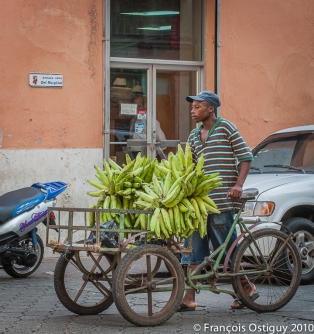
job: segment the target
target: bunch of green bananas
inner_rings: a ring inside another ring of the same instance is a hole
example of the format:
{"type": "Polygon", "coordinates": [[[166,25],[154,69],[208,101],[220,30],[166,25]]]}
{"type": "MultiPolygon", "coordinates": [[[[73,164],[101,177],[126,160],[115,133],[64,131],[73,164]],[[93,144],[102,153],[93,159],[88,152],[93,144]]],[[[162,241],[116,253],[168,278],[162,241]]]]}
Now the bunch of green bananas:
{"type": "Polygon", "coordinates": [[[162,160],[161,163],[156,163],[151,184],[143,185],[142,190],[135,192],[136,197],[140,198],[140,201],[136,200],[134,206],[140,205],[140,208],[146,209],[150,208],[154,210],[152,217],[149,222],[149,229],[154,232],[157,237],[163,236],[168,237],[172,236],[188,237],[197,229],[202,237],[206,234],[207,218],[207,211],[219,213],[216,205],[208,196],[211,190],[221,185],[221,179],[217,172],[210,175],[204,175],[203,165],[204,163],[204,154],[202,154],[196,165],[193,161],[189,143],[186,143],[185,152],[179,144],[176,155],[171,152],[168,155],[168,160],[162,160]]]}
{"type": "MultiPolygon", "coordinates": [[[[154,210],[152,215],[148,215],[147,223],[145,214],[126,215],[125,226],[151,230],[158,237],[188,237],[197,229],[202,237],[206,234],[207,216],[208,211],[219,213],[216,205],[208,196],[211,190],[221,185],[221,179],[217,172],[206,176],[203,169],[204,155],[203,153],[195,165],[193,161],[189,143],[187,143],[184,151],[179,143],[176,155],[170,152],[167,159],[159,162],[155,159],[150,163],[150,157],[142,157],[139,153],[133,161],[127,155],[127,164],[121,168],[109,158],[109,164],[104,160],[104,172],[96,167],[97,177],[101,183],[89,180],[87,181],[99,189],[95,192],[88,192],[89,196],[99,196],[97,207],[120,209],[154,210]]],[[[105,213],[108,215],[100,218],[108,219],[111,214],[114,219],[113,214],[105,213]]]]}
{"type": "MultiPolygon", "coordinates": [[[[143,158],[139,152],[135,160],[131,160],[129,156],[127,156],[127,163],[122,167],[115,163],[112,159],[103,160],[104,170],[94,165],[96,172],[96,176],[99,181],[87,180],[88,183],[97,188],[97,191],[88,191],[87,194],[91,196],[99,198],[96,205],[91,205],[90,208],[106,209],[125,210],[134,209],[133,204],[135,197],[135,192],[142,188],[142,184],[151,182],[154,170],[154,167],[157,162],[157,158],[151,162],[150,156],[144,157],[143,158]]],[[[100,221],[103,222],[113,219],[119,220],[119,213],[109,212],[101,212],[100,221]]],[[[129,213],[125,215],[124,223],[127,228],[132,228],[134,225],[136,217],[132,214],[129,213]]],[[[90,211],[89,218],[89,222],[92,227],[95,222],[95,214],[90,211]]],[[[144,230],[144,225],[142,227],[144,230]]]]}

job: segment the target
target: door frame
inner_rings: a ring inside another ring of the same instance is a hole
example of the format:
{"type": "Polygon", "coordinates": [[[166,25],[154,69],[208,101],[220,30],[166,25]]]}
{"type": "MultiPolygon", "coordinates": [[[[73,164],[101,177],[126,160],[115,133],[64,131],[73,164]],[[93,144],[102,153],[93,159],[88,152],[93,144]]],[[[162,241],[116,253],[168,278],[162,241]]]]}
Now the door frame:
{"type": "MultiPolygon", "coordinates": [[[[114,60],[110,61],[110,65],[109,74],[111,68],[119,68],[123,69],[127,68],[136,69],[147,70],[147,110],[151,110],[151,112],[147,118],[147,154],[150,154],[152,159],[156,156],[155,144],[152,129],[156,129],[156,102],[157,70],[164,70],[176,72],[180,71],[191,72],[196,72],[196,92],[202,90],[204,79],[204,68],[199,64],[196,65],[195,62],[185,62],[189,65],[178,64],[178,62],[170,65],[168,61],[166,65],[163,61],[155,62],[151,60],[139,63],[133,60],[126,61],[124,58],[120,61],[115,58],[114,60]]],[[[104,145],[104,158],[108,159],[110,155],[110,145],[114,143],[110,141],[110,85],[106,85],[106,89],[105,96],[109,96],[105,101],[105,111],[104,118],[105,116],[104,138],[105,136],[104,145]]],[[[183,145],[186,142],[182,142],[183,145]]],[[[110,74],[108,76],[110,79],[110,74]]]]}
{"type": "MultiPolygon", "coordinates": [[[[104,99],[103,110],[103,158],[108,160],[110,153],[110,67],[123,67],[148,69],[151,66],[155,66],[155,71],[158,69],[181,70],[197,70],[198,75],[197,78],[197,91],[203,90],[205,86],[205,76],[206,68],[205,61],[206,39],[207,18],[205,14],[207,11],[207,0],[200,0],[202,4],[203,21],[202,28],[202,41],[201,60],[199,61],[166,60],[158,59],[138,59],[132,58],[110,57],[110,18],[111,0],[103,0],[103,85],[104,89],[103,94],[104,99]]],[[[156,72],[153,85],[147,85],[147,102],[151,101],[152,119],[156,119],[156,72]]]]}
{"type": "MultiPolygon", "coordinates": [[[[200,65],[195,65],[195,61],[193,65],[189,65],[183,66],[180,61],[180,64],[173,65],[165,64],[157,64],[153,65],[153,80],[152,84],[153,88],[153,104],[152,109],[153,111],[154,121],[156,121],[157,111],[156,109],[157,105],[156,97],[157,95],[157,81],[156,83],[157,75],[157,71],[160,70],[166,70],[170,72],[176,72],[180,71],[187,72],[195,72],[196,74],[196,92],[200,92],[203,88],[203,84],[205,80],[204,75],[204,69],[205,68],[200,65]]],[[[181,142],[181,144],[185,144],[185,142],[181,142]]]]}

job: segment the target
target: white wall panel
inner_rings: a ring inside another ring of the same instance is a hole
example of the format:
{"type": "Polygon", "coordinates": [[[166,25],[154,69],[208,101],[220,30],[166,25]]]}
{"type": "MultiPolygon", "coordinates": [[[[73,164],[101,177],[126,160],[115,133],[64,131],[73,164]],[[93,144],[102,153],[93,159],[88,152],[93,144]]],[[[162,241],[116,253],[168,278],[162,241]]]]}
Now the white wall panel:
{"type": "MultiPolygon", "coordinates": [[[[62,207],[70,207],[87,208],[91,203],[95,204],[95,199],[85,194],[89,190],[96,190],[85,181],[89,179],[97,180],[95,173],[94,164],[102,168],[102,149],[98,149],[44,149],[36,150],[32,149],[18,150],[0,150],[0,195],[16,189],[29,186],[36,182],[40,182],[61,181],[67,183],[68,187],[57,199],[57,206],[62,207]]],[[[41,223],[38,227],[39,233],[46,245],[46,227],[41,223]]],[[[50,248],[45,248],[45,257],[53,255],[50,248]]],[[[53,235],[53,230],[50,235],[53,235]]]]}

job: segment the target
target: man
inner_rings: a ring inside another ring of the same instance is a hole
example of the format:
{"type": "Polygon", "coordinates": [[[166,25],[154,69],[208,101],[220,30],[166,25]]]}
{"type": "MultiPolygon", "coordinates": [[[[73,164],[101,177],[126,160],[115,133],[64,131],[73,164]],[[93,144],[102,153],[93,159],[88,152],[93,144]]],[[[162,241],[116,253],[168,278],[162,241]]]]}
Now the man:
{"type": "MultiPolygon", "coordinates": [[[[222,180],[222,186],[213,190],[210,194],[211,199],[213,199],[222,214],[209,214],[207,221],[207,234],[202,240],[198,232],[194,232],[190,239],[186,239],[184,246],[192,246],[193,250],[191,254],[182,256],[182,264],[188,265],[193,271],[204,259],[204,257],[209,256],[209,242],[211,241],[215,250],[224,242],[233,222],[234,211],[236,210],[234,199],[240,198],[242,191],[242,187],[249,171],[251,163],[253,158],[250,150],[235,126],[230,122],[220,117],[217,118],[217,109],[220,105],[220,101],[218,96],[212,92],[208,91],[204,91],[196,96],[187,96],[186,100],[192,104],[191,116],[195,122],[202,122],[201,126],[193,130],[189,135],[188,142],[190,143],[194,161],[196,162],[203,152],[205,156],[204,169],[206,175],[218,171],[222,180]],[[239,170],[236,164],[239,163],[239,170]]],[[[197,305],[195,301],[195,290],[187,290],[178,311],[194,310],[197,305]]],[[[248,281],[246,277],[242,277],[241,280],[244,289],[250,297],[253,295],[256,289],[254,285],[248,281]]],[[[243,304],[237,299],[231,306],[231,308],[242,308],[243,304]]],[[[227,247],[227,251],[237,237],[235,230],[227,247]]]]}

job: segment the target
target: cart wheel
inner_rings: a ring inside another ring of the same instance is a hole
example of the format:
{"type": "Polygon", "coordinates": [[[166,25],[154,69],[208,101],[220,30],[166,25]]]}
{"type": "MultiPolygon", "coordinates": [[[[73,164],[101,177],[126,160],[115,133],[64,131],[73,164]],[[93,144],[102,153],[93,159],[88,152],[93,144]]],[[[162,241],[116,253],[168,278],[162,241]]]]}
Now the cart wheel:
{"type": "Polygon", "coordinates": [[[116,306],[123,317],[132,323],[138,326],[156,326],[168,320],[177,310],[182,300],[185,286],[183,270],[178,260],[174,255],[164,248],[158,245],[144,245],[128,252],[119,263],[116,269],[113,279],[113,296],[116,306]],[[158,278],[158,271],[155,270],[156,266],[162,270],[168,268],[170,274],[166,277],[158,278]]]}
{"type": "Polygon", "coordinates": [[[294,295],[299,285],[301,276],[301,259],[297,248],[292,239],[283,232],[272,229],[266,229],[253,232],[254,240],[250,237],[246,237],[240,244],[234,256],[232,267],[232,272],[246,274],[246,279],[242,275],[242,285],[240,276],[232,277],[232,283],[235,290],[244,305],[257,312],[271,312],[279,309],[288,303],[294,295]],[[255,299],[247,296],[244,290],[246,284],[250,282],[256,286],[255,299]],[[257,244],[262,253],[258,251],[257,244]]]}
{"type": "Polygon", "coordinates": [[[54,284],[56,293],[61,303],[69,310],[74,313],[81,315],[90,315],[97,314],[107,309],[113,302],[111,284],[112,286],[112,276],[116,263],[116,256],[105,254],[99,254],[83,251],[75,251],[64,256],[62,255],[57,262],[54,274],[54,284]]]}

